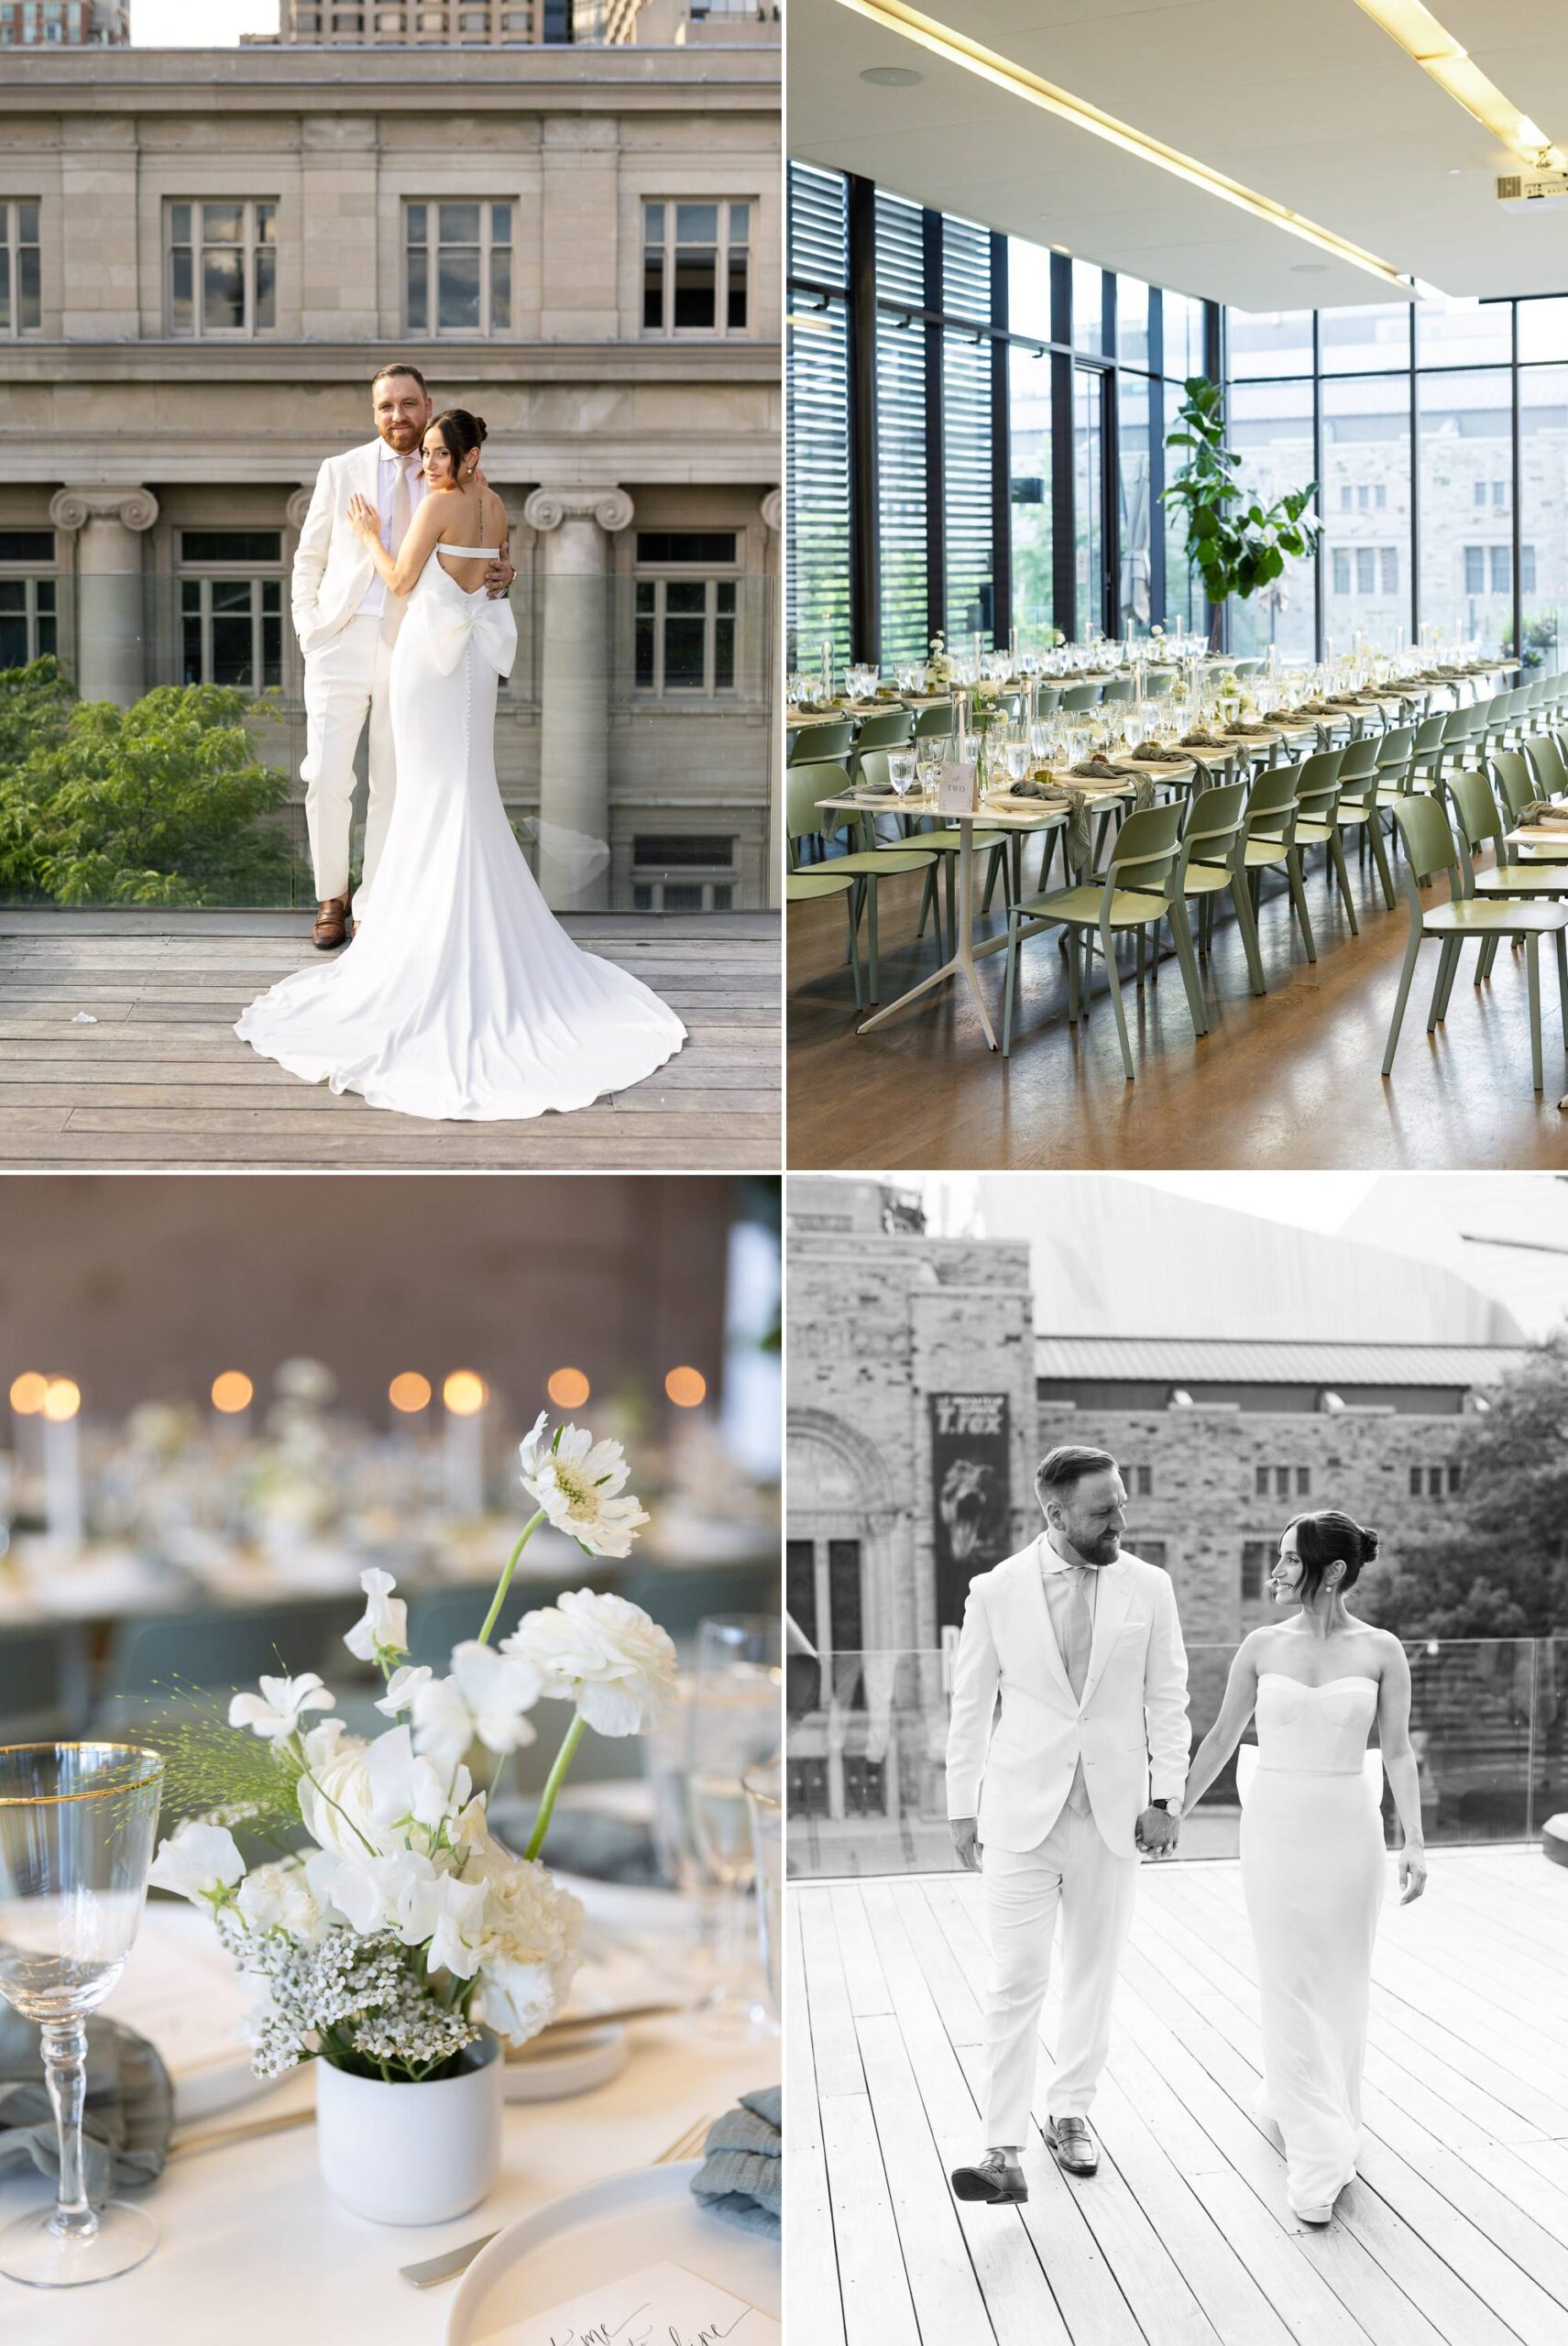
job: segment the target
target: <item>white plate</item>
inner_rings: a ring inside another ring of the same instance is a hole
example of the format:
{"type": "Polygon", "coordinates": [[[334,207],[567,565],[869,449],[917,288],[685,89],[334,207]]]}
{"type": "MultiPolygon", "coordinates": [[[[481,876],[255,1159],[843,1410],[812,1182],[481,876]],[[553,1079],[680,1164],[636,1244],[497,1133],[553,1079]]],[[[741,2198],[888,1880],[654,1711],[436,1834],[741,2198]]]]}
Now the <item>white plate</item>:
{"type": "Polygon", "coordinates": [[[609,2280],[666,2260],[683,2265],[775,2318],[781,2317],[779,2245],[740,2231],[701,2208],[688,2187],[700,2162],[657,2165],[612,2177],[566,2196],[503,2229],[480,2254],[460,2281],[444,2331],[444,2346],[480,2346],[532,2314],[568,2302],[597,2279],[609,2280]]]}
{"type": "Polygon", "coordinates": [[[553,2044],[547,2040],[536,2040],[506,2057],[503,2074],[503,2097],[509,2103],[558,2100],[589,2091],[617,2077],[626,2066],[630,2049],[626,2026],[608,2023],[599,2029],[586,2030],[553,2044]]]}

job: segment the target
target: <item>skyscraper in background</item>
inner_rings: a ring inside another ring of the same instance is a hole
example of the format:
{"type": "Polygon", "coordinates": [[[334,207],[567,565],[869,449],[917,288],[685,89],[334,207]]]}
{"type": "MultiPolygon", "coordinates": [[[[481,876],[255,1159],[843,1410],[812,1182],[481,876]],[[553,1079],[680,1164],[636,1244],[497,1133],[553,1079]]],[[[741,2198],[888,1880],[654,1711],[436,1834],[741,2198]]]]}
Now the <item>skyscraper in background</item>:
{"type": "Polygon", "coordinates": [[[74,47],[127,45],[130,38],[129,0],[0,0],[0,46],[31,46],[52,45],[74,47]]]}

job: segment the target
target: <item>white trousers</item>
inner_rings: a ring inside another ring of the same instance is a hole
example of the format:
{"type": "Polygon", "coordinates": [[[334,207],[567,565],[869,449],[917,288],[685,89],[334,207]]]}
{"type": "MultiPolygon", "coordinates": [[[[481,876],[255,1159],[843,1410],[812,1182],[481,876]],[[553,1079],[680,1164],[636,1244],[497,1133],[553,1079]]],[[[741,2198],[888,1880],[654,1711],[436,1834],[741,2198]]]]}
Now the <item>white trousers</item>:
{"type": "Polygon", "coordinates": [[[1109,2049],[1112,2012],[1121,1958],[1131,1920],[1140,1861],[1135,1853],[1122,1857],[1109,1847],[1091,1815],[1064,1807],[1048,1835],[1032,1850],[1016,1854],[985,1844],[981,1858],[992,1962],[984,2022],[988,2075],[984,2140],[989,2146],[1026,2146],[1038,2049],[1037,2025],[1048,1983],[1053,1933],[1059,1907],[1062,1931],[1062,2007],[1057,2066],[1047,2106],[1050,2117],[1086,2116],[1109,2049]]]}
{"type": "Polygon", "coordinates": [[[361,884],[362,893],[371,885],[391,814],[396,777],[389,694],[389,668],[395,636],[376,615],[352,617],[340,630],[305,658],[306,752],[300,773],[306,790],[306,820],[318,900],[345,896],[348,886],[355,757],[367,714],[369,721],[368,794],[361,884]]]}

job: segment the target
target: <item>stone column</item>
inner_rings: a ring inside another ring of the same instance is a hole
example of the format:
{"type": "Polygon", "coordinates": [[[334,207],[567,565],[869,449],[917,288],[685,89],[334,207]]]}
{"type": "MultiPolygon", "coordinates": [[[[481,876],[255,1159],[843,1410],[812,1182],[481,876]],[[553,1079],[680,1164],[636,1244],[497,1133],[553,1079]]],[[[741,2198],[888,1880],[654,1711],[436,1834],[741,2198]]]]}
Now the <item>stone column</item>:
{"type": "Polygon", "coordinates": [[[51,500],[49,518],[57,529],[80,533],[76,555],[75,640],[78,690],[84,701],[111,700],[126,707],[140,697],[149,685],[141,538],[159,518],[158,501],[147,488],[97,487],[61,488],[51,500]]]}
{"type": "Polygon", "coordinates": [[[538,488],[526,500],[523,518],[543,543],[540,709],[539,882],[548,904],[556,911],[602,909],[609,904],[609,690],[615,612],[610,585],[610,537],[630,525],[632,500],[620,487],[579,486],[538,488]]]}
{"type": "Polygon", "coordinates": [[[766,532],[764,558],[764,621],[766,635],[762,664],[762,681],[767,717],[769,751],[768,828],[763,858],[763,902],[776,908],[783,900],[784,839],[784,761],[782,624],[783,620],[782,574],[783,491],[775,487],[761,499],[761,515],[766,532]]]}

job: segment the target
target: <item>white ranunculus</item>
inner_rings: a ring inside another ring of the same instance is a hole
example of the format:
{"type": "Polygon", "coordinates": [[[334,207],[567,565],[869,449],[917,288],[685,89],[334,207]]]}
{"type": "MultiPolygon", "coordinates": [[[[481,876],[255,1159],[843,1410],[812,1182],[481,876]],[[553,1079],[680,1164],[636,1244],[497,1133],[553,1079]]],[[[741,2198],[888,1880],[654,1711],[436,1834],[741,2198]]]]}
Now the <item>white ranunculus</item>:
{"type": "Polygon", "coordinates": [[[344,1858],[378,1853],[391,1843],[378,1834],[372,1816],[373,1792],[367,1767],[368,1745],[361,1738],[345,1737],[324,1757],[312,1762],[310,1777],[301,1778],[297,1790],[302,1818],[309,1834],[321,1848],[344,1858]]]}
{"type": "Polygon", "coordinates": [[[147,1877],[150,1884],[175,1892],[196,1903],[222,1903],[231,1897],[246,1873],[245,1864],[230,1830],[208,1824],[187,1822],[161,1844],[147,1877]]]}
{"type": "Polygon", "coordinates": [[[644,1611],[619,1595],[584,1589],[562,1594],[556,1606],[527,1613],[502,1649],[532,1660],[543,1676],[546,1696],[572,1699],[588,1725],[608,1737],[646,1732],[654,1723],[674,1690],[676,1652],[669,1635],[644,1611]]]}
{"type": "Polygon", "coordinates": [[[309,1672],[296,1678],[260,1676],[260,1695],[236,1693],[229,1706],[228,1722],[232,1727],[248,1727],[261,1738],[273,1741],[294,1734],[305,1711],[335,1708],[335,1695],[325,1688],[318,1673],[309,1672]]]}
{"type": "Polygon", "coordinates": [[[462,1979],[472,1978],[478,1964],[482,1918],[488,1895],[488,1884],[482,1879],[468,1882],[448,1874],[438,1879],[432,1902],[434,1911],[426,1966],[430,1972],[444,1968],[462,1979]]]}
{"type": "Polygon", "coordinates": [[[407,1604],[390,1594],[397,1584],[391,1575],[379,1569],[367,1569],[360,1574],[360,1585],[367,1597],[367,1609],[359,1621],[345,1635],[343,1641],[350,1652],[362,1661],[378,1661],[407,1651],[407,1604]]]}
{"type": "Polygon", "coordinates": [[[499,1650],[471,1640],[454,1649],[450,1677],[420,1686],[413,1699],[414,1745],[450,1769],[457,1763],[477,1737],[494,1754],[507,1753],[534,1740],[534,1730],[524,1715],[539,1699],[544,1684],[539,1672],[527,1658],[499,1650]]]}
{"type": "Polygon", "coordinates": [[[403,1665],[394,1670],[388,1682],[385,1694],[373,1705],[377,1711],[394,1720],[411,1707],[418,1691],[432,1680],[433,1672],[429,1665],[403,1665]]]}
{"type": "Polygon", "coordinates": [[[292,1859],[260,1867],[247,1875],[234,1901],[247,1927],[255,1932],[280,1928],[292,1939],[304,1945],[315,1944],[323,1935],[326,1927],[319,1902],[311,1886],[305,1867],[292,1859]]]}
{"type": "Polygon", "coordinates": [[[590,1553],[626,1557],[639,1529],[650,1519],[635,1496],[620,1496],[630,1471],[621,1444],[609,1440],[596,1443],[588,1431],[568,1424],[558,1428],[550,1441],[545,1438],[547,1416],[543,1412],[519,1448],[522,1485],[554,1525],[590,1553]]]}

